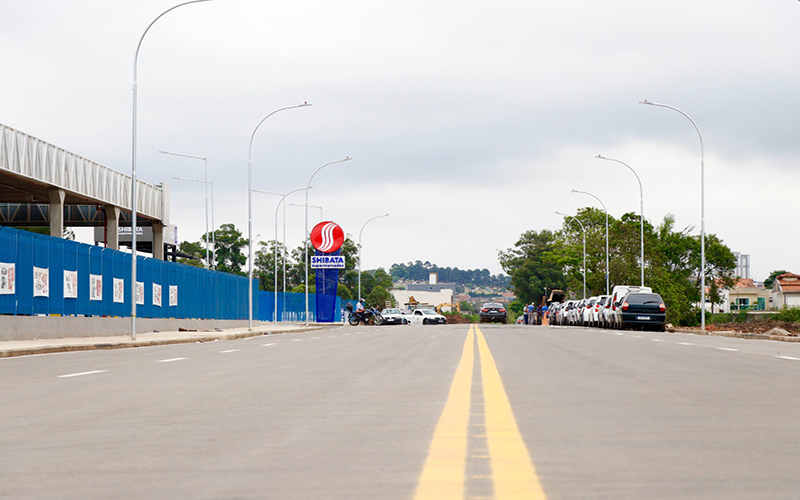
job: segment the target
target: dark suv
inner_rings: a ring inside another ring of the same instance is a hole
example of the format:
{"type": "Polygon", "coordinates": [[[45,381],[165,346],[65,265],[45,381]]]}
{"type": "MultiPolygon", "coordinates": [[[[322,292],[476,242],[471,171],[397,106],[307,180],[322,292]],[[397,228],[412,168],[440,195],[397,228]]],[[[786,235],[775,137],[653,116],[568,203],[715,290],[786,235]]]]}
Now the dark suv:
{"type": "Polygon", "coordinates": [[[621,306],[617,308],[619,323],[621,329],[633,328],[652,329],[658,331],[665,331],[666,307],[663,300],[659,294],[653,293],[628,293],[623,300],[621,306]]]}
{"type": "Polygon", "coordinates": [[[480,322],[496,322],[506,323],[507,317],[507,312],[503,305],[498,303],[485,303],[481,308],[479,315],[480,322]]]}

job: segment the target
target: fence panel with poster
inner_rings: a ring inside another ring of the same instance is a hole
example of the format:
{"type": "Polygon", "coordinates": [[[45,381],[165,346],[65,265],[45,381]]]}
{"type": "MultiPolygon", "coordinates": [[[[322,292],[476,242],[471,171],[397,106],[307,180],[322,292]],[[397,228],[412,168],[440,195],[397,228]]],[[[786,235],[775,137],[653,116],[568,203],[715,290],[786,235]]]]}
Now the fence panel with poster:
{"type": "MultiPolygon", "coordinates": [[[[64,315],[129,317],[131,310],[131,257],[129,253],[37,234],[0,225],[0,315],[64,315]]],[[[248,283],[245,277],[137,256],[137,288],[140,294],[136,316],[150,318],[246,319],[248,315],[248,283]]],[[[259,318],[259,299],[254,300],[254,317],[259,318]]]]}

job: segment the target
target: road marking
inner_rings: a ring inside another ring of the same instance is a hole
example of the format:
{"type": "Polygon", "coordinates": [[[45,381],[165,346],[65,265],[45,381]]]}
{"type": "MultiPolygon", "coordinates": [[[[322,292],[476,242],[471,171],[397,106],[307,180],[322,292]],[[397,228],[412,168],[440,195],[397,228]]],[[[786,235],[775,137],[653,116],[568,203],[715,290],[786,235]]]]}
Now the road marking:
{"type": "Polygon", "coordinates": [[[622,336],[625,334],[618,332],[613,332],[614,335],[622,336]]]}
{"type": "Polygon", "coordinates": [[[262,347],[264,347],[276,345],[276,343],[266,343],[268,344],[263,344],[262,347]]]}
{"type": "Polygon", "coordinates": [[[321,337],[316,336],[318,337],[311,337],[311,339],[318,339],[321,337]]]}
{"type": "Polygon", "coordinates": [[[337,337],[337,335],[331,335],[327,338],[333,338],[337,337]]]}
{"type": "Polygon", "coordinates": [[[161,360],[160,360],[156,362],[164,363],[177,361],[189,359],[185,357],[179,357],[177,358],[173,358],[161,360]]]}
{"type": "Polygon", "coordinates": [[[221,353],[228,353],[237,352],[240,350],[238,349],[231,349],[229,350],[225,350],[219,352],[221,353]]]}
{"type": "Polygon", "coordinates": [[[652,341],[657,342],[664,342],[664,340],[662,339],[652,339],[652,341]]]}
{"type": "Polygon", "coordinates": [[[642,338],[642,336],[637,335],[633,335],[632,338],[642,338]]]}
{"type": "Polygon", "coordinates": [[[462,356],[455,373],[444,409],[436,426],[430,448],[414,498],[418,500],[435,500],[462,499],[464,492],[464,479],[465,475],[471,388],[474,363],[474,324],[469,329],[462,351],[462,356]]]}
{"type": "Polygon", "coordinates": [[[740,351],[738,349],[728,348],[717,348],[718,350],[725,351],[736,352],[740,351]]]}
{"type": "Polygon", "coordinates": [[[57,377],[59,378],[68,378],[81,376],[94,374],[103,373],[107,371],[108,370],[95,370],[93,371],[89,371],[76,373],[61,375],[57,377]]]}
{"type": "Polygon", "coordinates": [[[797,361],[800,361],[800,358],[788,356],[783,356],[779,355],[774,357],[782,359],[797,361]]]}
{"type": "Polygon", "coordinates": [[[294,339],[291,341],[295,342],[299,342],[303,340],[301,339],[294,339]]]}
{"type": "Polygon", "coordinates": [[[692,346],[694,345],[693,343],[685,342],[677,342],[678,345],[692,346]]]}
{"type": "Polygon", "coordinates": [[[495,495],[498,500],[513,499],[546,499],[527,448],[522,438],[495,362],[480,328],[475,326],[480,356],[486,414],[487,441],[490,452],[495,495]]]}

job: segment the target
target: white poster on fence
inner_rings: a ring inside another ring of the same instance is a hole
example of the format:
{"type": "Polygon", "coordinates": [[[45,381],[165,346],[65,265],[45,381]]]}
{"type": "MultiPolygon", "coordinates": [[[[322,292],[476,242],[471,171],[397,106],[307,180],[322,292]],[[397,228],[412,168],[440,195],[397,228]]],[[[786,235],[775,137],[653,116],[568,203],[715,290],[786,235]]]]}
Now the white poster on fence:
{"type": "Polygon", "coordinates": [[[124,279],[113,278],[113,303],[124,303],[124,279]]]}
{"type": "Polygon", "coordinates": [[[0,294],[15,294],[15,264],[11,263],[0,263],[0,294]]]}
{"type": "Polygon", "coordinates": [[[139,305],[144,305],[144,282],[138,282],[137,280],[136,285],[136,304],[139,305]]]}
{"type": "Polygon", "coordinates": [[[64,298],[78,298],[78,272],[74,271],[64,270],[64,298]]]}
{"type": "Polygon", "coordinates": [[[33,273],[34,297],[49,297],[49,268],[41,268],[33,267],[33,273]]]}
{"type": "Polygon", "coordinates": [[[162,307],[162,288],[160,284],[153,283],[153,290],[152,301],[154,306],[158,307],[162,307]]]}
{"type": "Polygon", "coordinates": [[[178,286],[176,285],[170,285],[169,288],[169,305],[170,307],[179,305],[178,304],[178,286]]]}
{"type": "Polygon", "coordinates": [[[102,275],[90,275],[90,301],[102,301],[102,275]]]}

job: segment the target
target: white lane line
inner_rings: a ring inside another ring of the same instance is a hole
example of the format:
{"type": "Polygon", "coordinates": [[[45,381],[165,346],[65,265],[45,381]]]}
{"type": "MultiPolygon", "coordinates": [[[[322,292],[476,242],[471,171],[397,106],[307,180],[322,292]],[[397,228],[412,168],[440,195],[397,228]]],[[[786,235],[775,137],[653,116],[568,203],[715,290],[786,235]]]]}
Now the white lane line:
{"type": "Polygon", "coordinates": [[[785,356],[777,355],[776,358],[789,360],[796,361],[800,361],[800,358],[788,356],[785,356]]]}
{"type": "Polygon", "coordinates": [[[240,350],[238,349],[232,349],[228,350],[220,351],[220,353],[228,353],[237,352],[240,350]]]}
{"type": "Polygon", "coordinates": [[[685,342],[677,342],[678,345],[692,346],[694,345],[693,343],[685,342]]]}
{"type": "Polygon", "coordinates": [[[318,339],[321,337],[311,337],[312,341],[314,339],[318,339]]]}
{"type": "Polygon", "coordinates": [[[301,339],[294,339],[291,341],[295,342],[299,342],[303,340],[301,339]]]}
{"type": "Polygon", "coordinates": [[[268,344],[263,344],[262,347],[264,347],[276,345],[276,343],[266,343],[268,344]]]}
{"type": "Polygon", "coordinates": [[[717,348],[717,350],[726,351],[734,352],[738,352],[739,351],[738,349],[728,348],[717,348]]]}
{"type": "Polygon", "coordinates": [[[327,338],[334,338],[338,336],[336,335],[332,335],[327,338]]]}
{"type": "Polygon", "coordinates": [[[632,338],[642,338],[642,336],[637,335],[633,335],[635,336],[632,336],[632,338]]]}
{"type": "Polygon", "coordinates": [[[652,341],[657,342],[666,342],[662,339],[652,339],[652,341]]]}
{"type": "Polygon", "coordinates": [[[156,362],[164,363],[178,361],[185,360],[189,358],[183,357],[179,357],[177,358],[173,358],[161,360],[160,360],[156,362]]]}
{"type": "Polygon", "coordinates": [[[343,335],[347,336],[350,336],[352,334],[350,333],[347,333],[343,335]]]}
{"type": "Polygon", "coordinates": [[[89,371],[76,373],[61,375],[57,377],[59,378],[68,378],[87,375],[102,373],[106,372],[108,370],[93,370],[95,371],[89,371]]]}
{"type": "Polygon", "coordinates": [[[624,334],[619,332],[613,332],[613,334],[621,336],[625,335],[624,334]]]}

